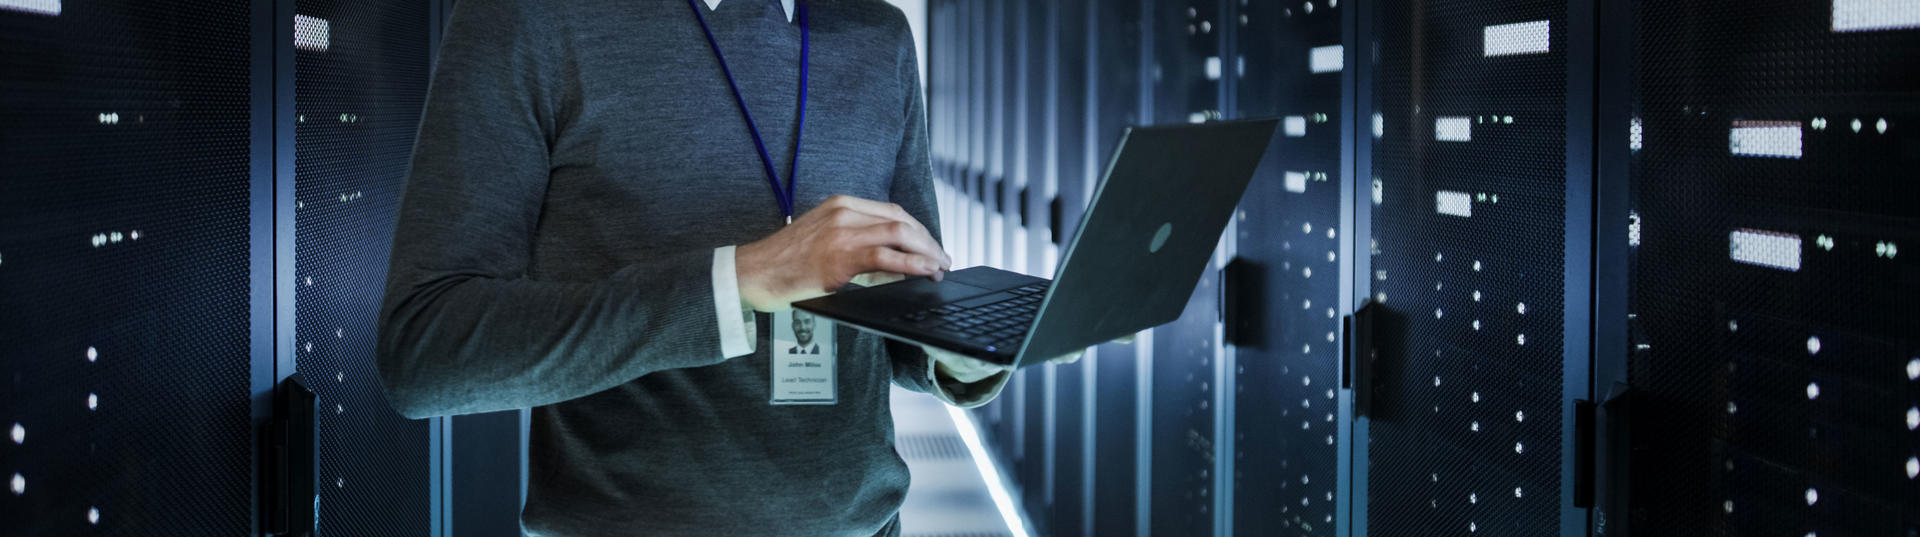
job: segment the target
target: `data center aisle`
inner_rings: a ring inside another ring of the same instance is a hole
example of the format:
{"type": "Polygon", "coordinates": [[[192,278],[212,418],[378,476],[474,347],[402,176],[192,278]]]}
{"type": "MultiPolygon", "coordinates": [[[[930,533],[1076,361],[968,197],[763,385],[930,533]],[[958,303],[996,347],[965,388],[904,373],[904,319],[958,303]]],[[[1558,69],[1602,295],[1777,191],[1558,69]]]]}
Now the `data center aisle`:
{"type": "Polygon", "coordinates": [[[896,448],[909,467],[912,483],[900,513],[904,537],[1012,537],[1007,525],[996,509],[991,494],[946,406],[931,396],[899,389],[895,387],[891,398],[892,412],[895,424],[896,448]]]}

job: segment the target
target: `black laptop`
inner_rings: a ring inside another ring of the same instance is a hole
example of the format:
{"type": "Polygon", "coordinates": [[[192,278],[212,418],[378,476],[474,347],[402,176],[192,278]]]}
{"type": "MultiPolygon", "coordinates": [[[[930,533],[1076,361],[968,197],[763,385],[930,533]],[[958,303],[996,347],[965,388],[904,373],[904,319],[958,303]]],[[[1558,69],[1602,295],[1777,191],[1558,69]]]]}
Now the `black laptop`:
{"type": "Polygon", "coordinates": [[[974,267],[951,272],[940,282],[918,277],[795,303],[793,307],[893,339],[941,348],[999,364],[1030,365],[1175,320],[1180,316],[1274,133],[1278,121],[1267,119],[1170,126],[1135,127],[1126,131],[1051,281],[988,267],[974,267]]]}

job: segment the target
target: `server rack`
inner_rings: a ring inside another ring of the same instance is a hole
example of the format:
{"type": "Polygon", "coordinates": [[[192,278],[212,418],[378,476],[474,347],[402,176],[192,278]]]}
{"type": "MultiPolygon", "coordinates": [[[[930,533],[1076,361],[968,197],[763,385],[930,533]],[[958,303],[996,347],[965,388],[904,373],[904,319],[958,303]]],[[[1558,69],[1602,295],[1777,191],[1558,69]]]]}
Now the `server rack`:
{"type": "MultiPolygon", "coordinates": [[[[1150,439],[1150,502],[1142,510],[1151,514],[1145,534],[1213,533],[1217,485],[1216,446],[1223,442],[1216,419],[1216,368],[1222,355],[1218,323],[1219,281],[1216,262],[1202,275],[1179,320],[1151,330],[1151,410],[1144,435],[1150,439]]],[[[1200,122],[1221,118],[1222,33],[1226,28],[1221,7],[1216,0],[1145,1],[1148,32],[1142,49],[1144,66],[1152,85],[1144,85],[1143,114],[1149,124],[1200,122]]],[[[1224,251],[1216,251],[1216,261],[1224,260],[1224,251]]]]}
{"type": "Polygon", "coordinates": [[[7,491],[0,493],[0,535],[65,535],[95,533],[241,534],[254,528],[255,421],[268,413],[252,401],[272,388],[273,363],[262,349],[272,330],[256,313],[271,306],[271,295],[254,292],[256,269],[272,246],[249,227],[258,215],[253,137],[260,126],[249,88],[254,78],[254,7],[244,3],[143,2],[15,4],[0,12],[0,69],[7,77],[0,93],[0,236],[0,394],[0,427],[9,431],[0,448],[7,491]]]}
{"type": "MultiPolygon", "coordinates": [[[[1024,52],[1018,39],[1024,26],[1024,4],[1010,0],[996,1],[990,23],[996,35],[994,80],[998,82],[991,85],[995,119],[989,166],[994,179],[984,194],[989,226],[986,242],[990,250],[989,264],[1009,271],[1024,272],[1018,253],[1024,234],[1018,223],[1019,215],[1012,199],[1023,185],[1026,176],[1018,161],[1024,136],[1025,118],[1021,115],[1024,98],[1024,52]]],[[[1002,420],[1006,441],[1002,445],[1009,467],[1009,478],[1014,483],[1031,470],[1026,448],[1030,432],[1039,432],[1029,427],[1027,392],[1031,375],[1016,375],[1010,381],[996,406],[1002,420]]]]}
{"type": "MultiPolygon", "coordinates": [[[[1084,102],[1089,86],[1089,21],[1083,16],[1090,8],[1084,0],[1045,2],[1049,22],[1038,29],[1048,35],[1048,77],[1054,86],[1048,91],[1050,134],[1041,141],[1050,145],[1046,167],[1048,193],[1030,206],[1028,213],[1044,234],[1031,238],[1046,256],[1045,272],[1052,273],[1064,243],[1071,238],[1091,188],[1088,108],[1084,102]]],[[[1041,531],[1051,536],[1090,537],[1094,512],[1091,496],[1096,488],[1094,466],[1104,447],[1096,447],[1089,434],[1096,428],[1094,406],[1097,389],[1094,363],[1098,350],[1093,350],[1071,365],[1048,366],[1054,391],[1048,408],[1053,415],[1050,481],[1050,506],[1041,531]]]]}
{"type": "MultiPolygon", "coordinates": [[[[1084,360],[1094,376],[1090,408],[1094,415],[1088,438],[1094,449],[1089,531],[1094,535],[1123,535],[1146,534],[1150,517],[1150,449],[1144,429],[1151,406],[1151,368],[1152,334],[1150,330],[1130,345],[1104,344],[1091,349],[1084,360]]],[[[1088,1],[1085,5],[1088,32],[1087,93],[1083,101],[1086,116],[1084,166],[1087,195],[1102,174],[1125,126],[1143,123],[1149,88],[1147,65],[1141,53],[1148,34],[1146,5],[1133,2],[1088,1]]]]}
{"type": "Polygon", "coordinates": [[[1591,173],[1583,144],[1590,125],[1590,90],[1583,95],[1581,32],[1569,27],[1588,22],[1577,5],[1559,1],[1381,3],[1372,7],[1369,47],[1374,115],[1370,189],[1369,288],[1378,313],[1369,319],[1370,347],[1354,352],[1371,394],[1358,446],[1365,446],[1364,514],[1356,513],[1356,532],[1397,535],[1443,530],[1500,535],[1572,534],[1585,526],[1584,512],[1573,507],[1574,400],[1586,397],[1586,244],[1591,173]]]}
{"type": "Polygon", "coordinates": [[[428,5],[304,0],[295,3],[294,124],[295,220],[295,363],[317,395],[317,532],[364,535],[425,534],[433,530],[431,422],[407,420],[390,409],[374,373],[375,331],[395,219],[428,79],[428,5]]]}
{"type": "Polygon", "coordinates": [[[1910,178],[1920,138],[1911,127],[1920,116],[1920,68],[1913,52],[1920,44],[1913,22],[1920,10],[1907,4],[1837,0],[1814,3],[1629,2],[1619,17],[1632,32],[1611,53],[1623,59],[1608,75],[1622,94],[1609,107],[1600,145],[1621,161],[1607,178],[1626,192],[1624,211],[1602,215],[1617,232],[1599,244],[1624,258],[1624,315],[1603,317],[1615,331],[1597,355],[1626,386],[1610,415],[1618,472],[1611,521],[1637,534],[1746,535],[1906,535],[1920,532],[1920,437],[1913,432],[1920,421],[1920,349],[1913,336],[1920,324],[1915,261],[1898,250],[1920,238],[1913,202],[1920,193],[1910,178]]]}
{"type": "MultiPolygon", "coordinates": [[[[1008,212],[1012,241],[1008,244],[1015,271],[1051,278],[1053,266],[1046,263],[1050,251],[1044,219],[1036,219],[1035,200],[1051,196],[1054,175],[1049,172],[1054,152],[1046,142],[1053,137],[1053,86],[1050,76],[1048,32],[1052,6],[1046,3],[1023,2],[1011,4],[1012,42],[1017,53],[1009,66],[1014,70],[1016,99],[1011,119],[1016,130],[1011,147],[1014,156],[1009,166],[1015,187],[1009,188],[1003,201],[1008,212]]],[[[1036,528],[1050,525],[1054,489],[1052,477],[1056,471],[1057,416],[1052,411],[1057,382],[1055,367],[1044,366],[1022,374],[1022,420],[1024,427],[1021,454],[1022,465],[1017,478],[1024,507],[1036,528]]]]}
{"type": "Polygon", "coordinates": [[[230,534],[269,532],[266,510],[312,511],[321,531],[360,534],[446,534],[454,521],[513,530],[519,497],[515,472],[496,473],[488,483],[450,479],[447,464],[517,467],[517,420],[467,428],[463,443],[443,442],[450,421],[405,422],[388,410],[371,375],[371,339],[390,227],[446,2],[388,3],[260,1],[224,5],[194,2],[125,3],[13,2],[0,7],[7,46],[4,128],[6,231],[0,238],[0,286],[10,397],[2,398],[12,428],[6,458],[10,483],[3,534],[151,533],[230,534]],[[299,371],[319,394],[314,498],[284,498],[264,487],[279,476],[260,443],[275,415],[275,382],[299,371]],[[482,436],[498,449],[469,449],[482,436]]]}
{"type": "MultiPolygon", "coordinates": [[[[985,37],[981,52],[978,108],[983,122],[976,126],[976,139],[980,141],[979,159],[972,163],[979,170],[971,200],[975,219],[972,225],[971,249],[975,252],[974,264],[1004,268],[1006,235],[999,193],[1004,189],[1006,177],[1004,163],[1006,151],[1009,86],[1014,85],[1009,73],[1007,13],[1007,0],[981,0],[975,20],[985,37]]],[[[984,419],[996,455],[1010,473],[1017,474],[1020,463],[1020,452],[1022,427],[1016,407],[1021,401],[1020,377],[1010,381],[998,399],[976,410],[984,419]]]]}
{"type": "Polygon", "coordinates": [[[1346,507],[1352,491],[1341,464],[1351,415],[1342,405],[1349,399],[1341,387],[1343,328],[1350,292],[1350,214],[1342,209],[1351,200],[1351,72],[1317,73],[1310,65],[1315,52],[1336,48],[1345,64],[1350,53],[1354,5],[1322,2],[1311,14],[1301,5],[1266,3],[1241,6],[1230,20],[1236,31],[1232,75],[1239,117],[1280,117],[1282,127],[1236,216],[1237,262],[1227,272],[1224,292],[1239,303],[1228,310],[1235,324],[1228,327],[1234,347],[1235,403],[1231,531],[1232,535],[1346,535],[1346,507]]]}

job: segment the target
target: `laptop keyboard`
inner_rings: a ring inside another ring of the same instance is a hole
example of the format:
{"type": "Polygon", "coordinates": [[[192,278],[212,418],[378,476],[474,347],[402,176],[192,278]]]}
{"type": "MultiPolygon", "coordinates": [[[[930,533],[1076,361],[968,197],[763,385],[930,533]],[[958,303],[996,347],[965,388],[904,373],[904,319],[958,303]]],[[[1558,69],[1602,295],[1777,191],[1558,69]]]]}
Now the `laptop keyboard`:
{"type": "Polygon", "coordinates": [[[1041,301],[1048,287],[1048,282],[1043,282],[939,306],[901,316],[897,319],[920,328],[957,339],[971,341],[991,350],[1012,352],[1018,346],[1031,327],[1041,301]]]}

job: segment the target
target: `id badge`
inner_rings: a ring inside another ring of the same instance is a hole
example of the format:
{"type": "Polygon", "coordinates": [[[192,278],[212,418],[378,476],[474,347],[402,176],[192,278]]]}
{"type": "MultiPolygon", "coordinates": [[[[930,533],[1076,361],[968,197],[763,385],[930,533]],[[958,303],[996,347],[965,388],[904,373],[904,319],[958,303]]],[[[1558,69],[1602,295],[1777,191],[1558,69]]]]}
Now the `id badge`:
{"type": "Polygon", "coordinates": [[[771,361],[771,405],[828,405],[837,403],[836,370],[837,366],[834,323],[804,311],[791,309],[773,314],[771,361]]]}

